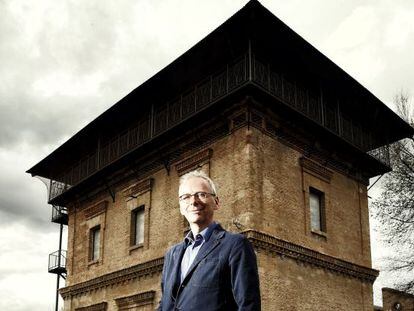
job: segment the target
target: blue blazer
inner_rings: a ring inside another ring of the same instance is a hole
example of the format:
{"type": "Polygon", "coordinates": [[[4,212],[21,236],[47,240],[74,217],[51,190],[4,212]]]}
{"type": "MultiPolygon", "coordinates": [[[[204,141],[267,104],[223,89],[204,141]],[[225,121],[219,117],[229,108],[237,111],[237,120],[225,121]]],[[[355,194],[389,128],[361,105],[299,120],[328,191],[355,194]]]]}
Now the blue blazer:
{"type": "Polygon", "coordinates": [[[261,310],[261,304],[258,273],[257,268],[256,256],[250,243],[243,235],[227,232],[217,223],[208,241],[203,244],[182,283],[180,283],[180,270],[181,260],[186,248],[185,242],[179,243],[168,250],[165,257],[161,283],[162,295],[158,311],[178,310],[187,311],[204,311],[261,310]]]}

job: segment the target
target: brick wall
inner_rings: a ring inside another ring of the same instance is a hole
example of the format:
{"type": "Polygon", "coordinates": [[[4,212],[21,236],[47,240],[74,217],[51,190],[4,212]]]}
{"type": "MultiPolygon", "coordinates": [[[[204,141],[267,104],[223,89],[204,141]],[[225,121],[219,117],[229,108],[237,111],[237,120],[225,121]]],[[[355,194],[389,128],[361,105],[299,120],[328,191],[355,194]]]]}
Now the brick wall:
{"type": "MultiPolygon", "coordinates": [[[[189,163],[206,171],[216,182],[222,207],[216,214],[216,219],[226,228],[233,231],[253,230],[286,242],[287,247],[301,246],[297,256],[280,249],[267,250],[265,246],[257,247],[264,310],[372,310],[372,283],[357,274],[358,266],[371,268],[367,198],[366,186],[355,180],[331,169],[326,169],[323,163],[304,164],[300,161],[304,156],[302,152],[287,145],[255,128],[242,127],[210,145],[211,152],[209,157],[196,156],[199,150],[188,153],[189,163]],[[326,232],[315,233],[310,230],[309,193],[310,186],[325,193],[326,232]],[[352,268],[340,268],[347,265],[352,268]]],[[[115,299],[141,294],[146,297],[142,302],[135,302],[137,311],[155,307],[160,297],[159,288],[160,266],[146,263],[163,256],[167,248],[181,240],[186,226],[179,212],[177,195],[179,175],[176,169],[176,163],[172,163],[170,171],[162,167],[148,175],[127,180],[115,187],[115,203],[107,191],[92,199],[74,203],[69,207],[68,270],[67,288],[62,291],[65,301],[65,311],[102,302],[107,302],[107,310],[119,310],[115,299]],[[131,247],[130,238],[131,211],[141,205],[145,205],[145,239],[143,245],[131,247]],[[94,263],[89,260],[89,230],[98,225],[101,229],[100,259],[94,263]],[[95,215],[93,209],[104,201],[105,209],[95,215]],[[143,295],[154,290],[153,296],[143,295]],[[139,188],[140,183],[151,185],[139,188]]]]}

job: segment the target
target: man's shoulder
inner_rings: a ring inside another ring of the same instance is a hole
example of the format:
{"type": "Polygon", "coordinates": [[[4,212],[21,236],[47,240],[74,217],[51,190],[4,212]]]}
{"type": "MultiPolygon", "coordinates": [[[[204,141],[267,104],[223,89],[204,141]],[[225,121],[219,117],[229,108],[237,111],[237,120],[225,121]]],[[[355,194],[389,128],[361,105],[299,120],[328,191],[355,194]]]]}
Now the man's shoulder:
{"type": "Polygon", "coordinates": [[[171,254],[179,250],[183,247],[183,243],[182,241],[173,245],[168,248],[166,253],[169,254],[171,254]]]}
{"type": "Polygon", "coordinates": [[[235,232],[228,231],[224,229],[220,226],[218,229],[223,232],[223,237],[226,241],[227,242],[236,243],[236,244],[245,242],[248,239],[243,234],[235,232]]]}
{"type": "Polygon", "coordinates": [[[243,234],[235,232],[224,230],[225,234],[226,237],[233,240],[240,240],[245,239],[245,236],[243,234]]]}
{"type": "MultiPolygon", "coordinates": [[[[228,231],[224,231],[221,246],[225,249],[229,251],[230,258],[234,257],[234,256],[238,258],[241,254],[245,254],[247,253],[253,255],[254,253],[253,246],[246,236],[241,233],[237,233],[228,231]]],[[[249,258],[253,258],[253,256],[249,256],[249,258]]]]}

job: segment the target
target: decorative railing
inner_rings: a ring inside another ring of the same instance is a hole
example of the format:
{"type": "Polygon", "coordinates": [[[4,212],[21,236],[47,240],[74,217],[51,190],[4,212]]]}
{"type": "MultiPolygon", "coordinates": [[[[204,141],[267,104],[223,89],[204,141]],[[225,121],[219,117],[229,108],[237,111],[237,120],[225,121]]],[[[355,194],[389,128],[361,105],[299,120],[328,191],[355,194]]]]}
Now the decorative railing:
{"type": "Polygon", "coordinates": [[[382,163],[386,165],[391,168],[392,166],[390,156],[390,149],[389,145],[386,145],[368,152],[368,154],[376,159],[382,163]]]}
{"type": "MultiPolygon", "coordinates": [[[[207,77],[190,89],[162,105],[153,106],[150,113],[144,116],[136,123],[123,132],[108,139],[97,142],[96,150],[85,156],[61,175],[51,180],[49,201],[55,198],[84,179],[138,147],[200,111],[243,85],[247,82],[251,82],[262,88],[281,102],[329,130],[362,150],[369,150],[375,145],[374,138],[362,124],[348,115],[339,107],[348,106],[344,103],[340,104],[340,99],[330,95],[319,87],[313,88],[289,78],[285,75],[273,70],[271,64],[260,61],[250,51],[214,74],[207,77]]],[[[383,152],[375,152],[368,153],[389,166],[389,155],[383,152]]]]}
{"type": "Polygon", "coordinates": [[[206,78],[183,94],[157,108],[152,109],[152,113],[144,117],[137,123],[118,135],[109,140],[102,142],[96,151],[86,156],[60,176],[51,181],[49,197],[49,201],[63,193],[71,187],[100,169],[115,161],[126,153],[142,145],[151,139],[159,135],[208,106],[216,101],[232,92],[243,84],[248,81],[248,55],[246,54],[239,58],[234,62],[228,65],[220,71],[206,78]]]}
{"type": "Polygon", "coordinates": [[[339,108],[347,105],[341,105],[340,99],[331,96],[326,92],[319,88],[312,88],[305,84],[290,80],[286,75],[277,72],[272,69],[271,65],[260,61],[252,55],[252,81],[263,88],[281,102],[323,126],[328,130],[341,137],[353,145],[363,150],[369,150],[370,146],[374,145],[374,141],[368,131],[364,129],[360,121],[356,120],[339,108]]]}
{"type": "MultiPolygon", "coordinates": [[[[257,59],[253,55],[252,74],[252,80],[265,89],[279,100],[293,109],[304,115],[323,126],[328,130],[338,135],[353,145],[363,150],[369,150],[374,144],[373,138],[367,130],[363,128],[361,122],[353,119],[340,109],[340,103],[338,98],[334,98],[322,90],[313,90],[305,85],[301,85],[297,82],[288,80],[283,74],[273,71],[270,64],[266,64],[257,59]]],[[[384,146],[368,152],[368,154],[384,164],[390,167],[390,156],[388,146],[384,146]]]]}
{"type": "MultiPolygon", "coordinates": [[[[71,186],[69,183],[57,181],[52,179],[50,181],[49,201],[50,200],[56,197],[64,192],[70,188],[71,186]]],[[[68,175],[64,175],[65,179],[68,179],[69,176],[68,175]]]]}

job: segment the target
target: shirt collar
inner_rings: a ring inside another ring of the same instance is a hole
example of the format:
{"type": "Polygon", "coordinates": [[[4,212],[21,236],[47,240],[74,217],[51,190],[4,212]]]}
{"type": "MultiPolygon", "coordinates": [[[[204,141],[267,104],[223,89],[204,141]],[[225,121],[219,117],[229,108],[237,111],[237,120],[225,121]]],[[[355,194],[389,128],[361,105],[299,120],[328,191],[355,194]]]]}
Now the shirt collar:
{"type": "MultiPolygon", "coordinates": [[[[210,225],[201,231],[198,235],[201,235],[202,239],[206,242],[208,241],[211,236],[212,232],[213,232],[217,225],[217,223],[213,221],[210,225]]],[[[187,234],[184,240],[185,240],[186,245],[187,245],[194,242],[194,237],[192,231],[190,230],[187,234]]]]}

